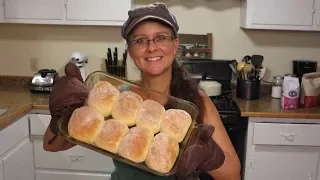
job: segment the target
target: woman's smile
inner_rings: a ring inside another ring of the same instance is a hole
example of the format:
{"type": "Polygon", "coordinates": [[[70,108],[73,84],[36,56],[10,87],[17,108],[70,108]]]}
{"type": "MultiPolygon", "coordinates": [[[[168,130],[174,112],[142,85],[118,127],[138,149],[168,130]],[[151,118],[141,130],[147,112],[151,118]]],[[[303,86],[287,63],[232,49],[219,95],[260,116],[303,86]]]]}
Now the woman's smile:
{"type": "Polygon", "coordinates": [[[157,61],[162,59],[162,56],[154,56],[156,57],[151,57],[145,58],[145,60],[150,61],[157,61]]]}

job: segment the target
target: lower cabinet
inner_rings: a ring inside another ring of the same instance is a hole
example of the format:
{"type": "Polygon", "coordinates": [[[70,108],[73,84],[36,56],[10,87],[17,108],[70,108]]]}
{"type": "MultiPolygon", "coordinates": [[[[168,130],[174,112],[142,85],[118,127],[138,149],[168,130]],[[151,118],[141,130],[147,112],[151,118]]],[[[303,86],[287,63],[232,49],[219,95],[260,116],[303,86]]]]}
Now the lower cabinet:
{"type": "Polygon", "coordinates": [[[290,123],[288,119],[277,119],[277,122],[270,122],[269,118],[253,118],[249,120],[247,139],[245,171],[244,180],[268,180],[272,179],[283,180],[315,180],[320,179],[319,159],[320,151],[319,139],[320,135],[320,124],[316,124],[303,122],[299,123],[300,122],[297,118],[294,123],[290,123]]]}
{"type": "Polygon", "coordinates": [[[33,147],[34,156],[34,160],[35,174],[36,180],[81,180],[108,180],[115,168],[112,159],[108,157],[96,152],[80,146],[75,146],[72,148],[64,151],[54,152],[48,152],[43,149],[43,135],[50,122],[51,116],[42,114],[30,114],[29,118],[30,124],[30,130],[33,147]]]}
{"type": "Polygon", "coordinates": [[[36,180],[106,180],[110,179],[111,176],[107,174],[88,173],[80,172],[70,172],[52,171],[42,171],[36,170],[36,180]]]}
{"type": "Polygon", "coordinates": [[[29,138],[26,138],[6,154],[2,157],[3,166],[4,174],[4,179],[7,180],[32,180],[34,179],[33,158],[32,145],[29,138]]]}
{"type": "Polygon", "coordinates": [[[0,161],[0,180],[4,180],[4,175],[3,168],[3,164],[1,160],[0,161]]]}
{"type": "Polygon", "coordinates": [[[48,152],[43,150],[43,143],[42,139],[34,139],[33,142],[34,154],[34,158],[35,168],[55,169],[70,170],[77,170],[87,172],[98,172],[111,174],[114,170],[114,165],[112,159],[108,157],[80,146],[75,146],[72,148],[64,151],[54,152],[48,152]]]}
{"type": "Polygon", "coordinates": [[[35,178],[34,173],[34,169],[32,144],[29,137],[28,122],[28,115],[27,115],[19,119],[9,126],[5,128],[0,130],[0,180],[34,180],[35,178]]]}

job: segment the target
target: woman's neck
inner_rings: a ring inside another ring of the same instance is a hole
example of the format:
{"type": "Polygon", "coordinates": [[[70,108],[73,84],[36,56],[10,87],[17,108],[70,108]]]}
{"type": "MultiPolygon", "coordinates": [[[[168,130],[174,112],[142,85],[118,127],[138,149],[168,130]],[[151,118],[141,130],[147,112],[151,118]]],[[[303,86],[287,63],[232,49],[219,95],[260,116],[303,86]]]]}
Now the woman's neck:
{"type": "Polygon", "coordinates": [[[142,74],[140,84],[145,87],[149,88],[155,91],[161,92],[165,94],[170,94],[170,87],[172,75],[172,70],[171,68],[161,74],[161,75],[156,76],[151,76],[146,74],[142,74]]]}

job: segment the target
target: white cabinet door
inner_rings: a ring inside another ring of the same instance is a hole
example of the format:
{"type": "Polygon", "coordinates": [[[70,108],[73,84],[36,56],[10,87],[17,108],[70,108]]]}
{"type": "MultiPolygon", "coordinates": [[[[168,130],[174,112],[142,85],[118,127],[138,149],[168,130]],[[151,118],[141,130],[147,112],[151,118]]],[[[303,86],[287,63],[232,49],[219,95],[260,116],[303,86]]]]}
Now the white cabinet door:
{"type": "Polygon", "coordinates": [[[4,178],[3,165],[2,161],[0,158],[0,180],[4,180],[4,178]]]}
{"type": "Polygon", "coordinates": [[[279,25],[284,25],[305,26],[313,26],[313,14],[314,0],[258,0],[254,0],[254,9],[252,13],[252,24],[279,25]]]}
{"type": "Polygon", "coordinates": [[[4,174],[4,179],[7,180],[34,180],[35,178],[34,176],[33,159],[32,145],[29,139],[30,138],[27,138],[21,142],[6,154],[5,154],[3,158],[4,174]]]}
{"type": "Polygon", "coordinates": [[[241,9],[240,13],[241,19],[241,27],[251,29],[262,29],[285,30],[318,30],[314,28],[315,21],[314,20],[315,4],[317,0],[255,0],[241,0],[241,9]]]}
{"type": "Polygon", "coordinates": [[[4,18],[4,11],[5,13],[4,8],[4,0],[0,0],[0,22],[2,22],[4,18]]]}
{"type": "Polygon", "coordinates": [[[315,12],[316,22],[317,28],[320,29],[320,0],[316,0],[316,14],[315,12]]]}
{"type": "Polygon", "coordinates": [[[302,180],[304,179],[309,180],[316,179],[317,175],[317,169],[319,157],[319,149],[317,148],[289,147],[273,146],[255,146],[254,151],[248,158],[250,164],[251,165],[247,167],[246,180],[272,180],[270,179],[279,180],[302,180]]]}
{"type": "Polygon", "coordinates": [[[67,3],[67,11],[66,16],[67,20],[93,21],[125,21],[127,17],[127,13],[130,8],[131,10],[131,0],[93,0],[95,1],[89,0],[68,0],[67,3]]]}
{"type": "Polygon", "coordinates": [[[63,19],[63,15],[65,0],[5,0],[5,19],[26,19],[47,20],[59,20],[63,19]]]}
{"type": "Polygon", "coordinates": [[[50,171],[45,171],[37,170],[36,173],[36,180],[109,180],[111,177],[111,175],[107,174],[100,174],[81,172],[68,172],[50,171]]]}
{"type": "Polygon", "coordinates": [[[115,167],[111,158],[98,153],[86,148],[80,146],[76,146],[70,149],[64,151],[54,152],[48,152],[43,150],[43,139],[34,139],[33,141],[35,165],[35,168],[56,169],[71,170],[86,171],[101,172],[110,174],[114,171],[115,167]]]}

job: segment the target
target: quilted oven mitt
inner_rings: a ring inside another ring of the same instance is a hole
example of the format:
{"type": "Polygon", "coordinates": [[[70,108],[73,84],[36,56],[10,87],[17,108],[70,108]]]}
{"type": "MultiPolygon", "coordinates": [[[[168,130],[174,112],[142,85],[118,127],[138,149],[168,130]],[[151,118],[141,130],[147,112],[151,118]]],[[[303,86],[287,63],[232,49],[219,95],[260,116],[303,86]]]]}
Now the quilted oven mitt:
{"type": "Polygon", "coordinates": [[[188,147],[183,154],[179,160],[178,165],[179,169],[176,175],[178,180],[193,180],[197,178],[201,171],[211,171],[221,167],[224,162],[225,158],[224,152],[222,150],[218,145],[212,138],[212,135],[214,131],[214,126],[206,124],[201,124],[196,138],[193,144],[188,147]]]}
{"type": "Polygon", "coordinates": [[[66,76],[61,77],[57,82],[55,86],[51,92],[49,98],[49,108],[51,115],[51,120],[49,125],[50,131],[56,135],[47,143],[51,144],[57,135],[58,134],[57,129],[57,123],[61,116],[66,114],[70,115],[75,109],[80,107],[84,105],[86,99],[89,93],[88,87],[84,84],[84,80],[82,79],[80,71],[78,67],[74,63],[70,62],[65,66],[65,72],[66,76]]]}

